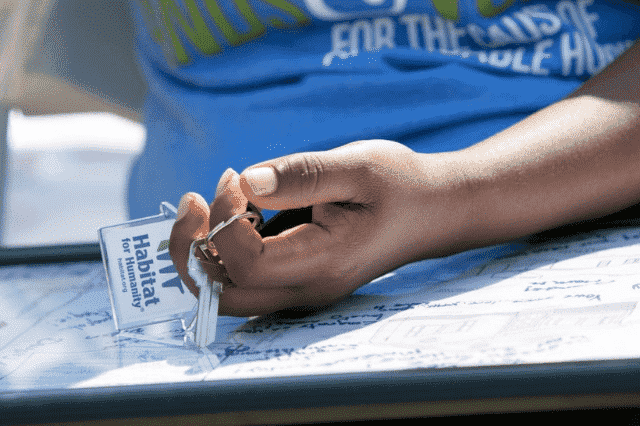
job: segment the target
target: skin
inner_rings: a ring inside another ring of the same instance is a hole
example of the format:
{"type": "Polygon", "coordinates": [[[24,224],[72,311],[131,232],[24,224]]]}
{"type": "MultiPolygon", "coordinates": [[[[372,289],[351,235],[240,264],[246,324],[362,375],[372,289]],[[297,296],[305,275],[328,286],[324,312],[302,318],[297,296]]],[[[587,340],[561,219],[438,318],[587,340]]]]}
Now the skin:
{"type": "Polygon", "coordinates": [[[574,221],[608,214],[640,202],[640,78],[637,72],[640,50],[637,44],[571,95],[488,139],[463,151],[435,154],[419,154],[396,142],[379,140],[355,142],[330,151],[297,154],[269,161],[249,168],[270,167],[278,178],[275,190],[267,196],[255,195],[244,174],[229,170],[222,176],[215,200],[208,206],[197,194],[186,194],[181,201],[180,216],[172,231],[170,251],[182,279],[194,293],[198,291],[186,272],[186,261],[191,240],[202,237],[216,224],[246,209],[247,199],[260,208],[287,209],[313,205],[313,223],[301,225],[272,237],[262,238],[247,221],[237,221],[216,235],[213,242],[223,265],[210,266],[209,273],[223,280],[224,267],[234,285],[226,287],[220,299],[220,314],[244,316],[264,314],[284,309],[316,309],[335,302],[376,277],[411,261],[446,255],[523,236],[574,221]]]}

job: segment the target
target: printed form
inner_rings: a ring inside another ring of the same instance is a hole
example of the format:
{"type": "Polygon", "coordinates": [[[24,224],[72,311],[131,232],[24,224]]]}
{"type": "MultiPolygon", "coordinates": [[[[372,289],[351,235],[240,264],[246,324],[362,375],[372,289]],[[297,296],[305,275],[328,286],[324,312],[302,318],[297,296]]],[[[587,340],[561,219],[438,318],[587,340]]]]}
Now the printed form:
{"type": "Polygon", "coordinates": [[[592,232],[541,244],[515,243],[475,250],[446,258],[413,263],[379,278],[328,310],[296,318],[279,314],[256,318],[219,317],[216,341],[203,351],[183,343],[184,333],[178,320],[121,332],[115,331],[102,263],[93,263],[3,267],[0,271],[0,392],[37,389],[74,388],[120,385],[393,370],[540,363],[608,359],[640,358],[640,343],[636,337],[640,321],[637,307],[640,289],[640,227],[592,232]]]}

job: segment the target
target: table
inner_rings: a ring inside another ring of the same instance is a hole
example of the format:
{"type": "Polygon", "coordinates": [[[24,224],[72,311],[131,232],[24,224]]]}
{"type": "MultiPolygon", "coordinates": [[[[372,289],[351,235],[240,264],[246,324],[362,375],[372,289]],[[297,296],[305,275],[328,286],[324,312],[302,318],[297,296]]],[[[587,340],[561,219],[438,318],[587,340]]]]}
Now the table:
{"type": "Polygon", "coordinates": [[[90,245],[80,249],[48,247],[50,257],[24,252],[0,271],[0,424],[59,422],[119,419],[213,421],[229,424],[292,423],[540,411],[549,410],[637,407],[640,403],[640,346],[634,336],[640,321],[636,308],[640,290],[640,227],[598,230],[552,239],[527,239],[406,266],[373,281],[336,306],[309,316],[280,313],[261,318],[220,318],[217,340],[204,351],[185,346],[179,322],[165,323],[117,333],[114,329],[102,266],[90,245]],[[48,263],[52,260],[65,260],[65,249],[77,261],[48,263]]]}

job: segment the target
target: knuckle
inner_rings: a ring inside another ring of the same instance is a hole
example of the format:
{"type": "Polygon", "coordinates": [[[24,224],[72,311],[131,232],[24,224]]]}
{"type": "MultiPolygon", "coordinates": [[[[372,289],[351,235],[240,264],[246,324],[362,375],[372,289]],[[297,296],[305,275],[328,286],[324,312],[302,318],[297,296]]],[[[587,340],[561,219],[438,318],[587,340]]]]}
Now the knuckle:
{"type": "Polygon", "coordinates": [[[225,262],[226,268],[229,275],[230,280],[236,285],[241,286],[246,286],[255,285],[258,278],[261,275],[257,273],[256,268],[252,265],[253,263],[249,261],[245,261],[240,264],[237,262],[233,262],[229,263],[225,262]]]}
{"type": "Polygon", "coordinates": [[[278,179],[288,190],[301,193],[315,192],[322,184],[325,171],[323,163],[317,155],[313,153],[305,153],[301,154],[295,154],[282,159],[282,162],[275,168],[278,179]]]}
{"type": "Polygon", "coordinates": [[[365,274],[364,270],[366,267],[361,262],[353,261],[352,260],[343,258],[341,262],[334,263],[335,267],[330,269],[326,278],[328,284],[327,286],[329,291],[340,292],[344,291],[349,288],[351,288],[355,285],[354,283],[361,281],[364,274],[365,274]]]}
{"type": "Polygon", "coordinates": [[[331,287],[337,286],[339,287],[343,287],[345,282],[349,280],[349,276],[350,277],[354,275],[354,269],[343,263],[336,266],[329,271],[327,277],[328,281],[331,285],[331,287]]]}

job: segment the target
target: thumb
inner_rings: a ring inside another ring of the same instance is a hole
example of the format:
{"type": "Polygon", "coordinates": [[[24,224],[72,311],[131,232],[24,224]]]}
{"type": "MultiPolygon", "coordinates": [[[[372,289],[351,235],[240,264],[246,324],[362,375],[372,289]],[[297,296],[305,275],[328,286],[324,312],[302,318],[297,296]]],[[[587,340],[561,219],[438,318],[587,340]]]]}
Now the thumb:
{"type": "Polygon", "coordinates": [[[353,161],[343,155],[339,155],[334,149],[330,151],[301,153],[278,158],[252,166],[242,172],[240,176],[240,187],[249,200],[258,207],[275,210],[292,209],[333,202],[349,202],[354,201],[358,194],[358,168],[353,166],[353,161]]]}

